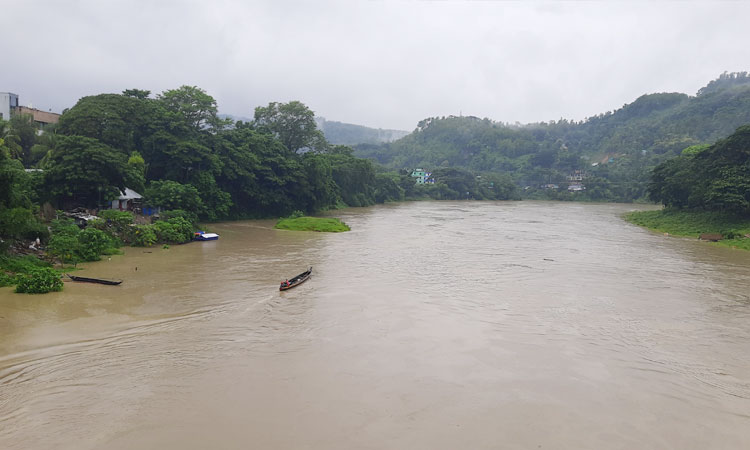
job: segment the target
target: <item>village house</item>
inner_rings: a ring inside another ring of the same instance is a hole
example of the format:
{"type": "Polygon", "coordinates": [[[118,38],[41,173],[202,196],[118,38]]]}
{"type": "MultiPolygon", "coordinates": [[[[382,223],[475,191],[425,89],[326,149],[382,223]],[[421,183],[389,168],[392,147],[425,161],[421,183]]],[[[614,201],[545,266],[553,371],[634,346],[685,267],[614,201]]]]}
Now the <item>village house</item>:
{"type": "Polygon", "coordinates": [[[142,209],[142,196],[138,193],[128,188],[126,188],[117,199],[112,200],[110,204],[110,209],[117,209],[121,211],[130,211],[140,213],[142,209]]]}
{"type": "Polygon", "coordinates": [[[416,178],[416,184],[434,184],[435,180],[432,177],[432,172],[427,172],[420,168],[416,168],[411,174],[412,177],[416,178]]]}

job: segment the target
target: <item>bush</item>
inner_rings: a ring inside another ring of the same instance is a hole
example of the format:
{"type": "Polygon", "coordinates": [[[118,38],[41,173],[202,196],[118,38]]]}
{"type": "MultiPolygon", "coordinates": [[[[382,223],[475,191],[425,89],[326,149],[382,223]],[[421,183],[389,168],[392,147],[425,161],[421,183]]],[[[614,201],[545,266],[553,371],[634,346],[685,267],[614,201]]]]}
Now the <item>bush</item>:
{"type": "Polygon", "coordinates": [[[51,230],[53,235],[67,234],[68,235],[76,235],[80,230],[78,226],[74,222],[71,218],[63,217],[61,218],[52,220],[51,225],[51,230]]]}
{"type": "Polygon", "coordinates": [[[350,227],[338,219],[334,218],[324,218],[306,217],[307,216],[293,219],[280,219],[273,228],[298,231],[340,232],[350,231],[350,227]]]}
{"type": "Polygon", "coordinates": [[[77,264],[79,257],[79,247],[80,245],[76,234],[63,233],[53,234],[53,235],[48,244],[48,252],[54,256],[58,257],[61,261],[63,265],[67,262],[77,264]]]}
{"type": "Polygon", "coordinates": [[[100,256],[107,248],[113,246],[110,239],[105,232],[94,228],[87,228],[78,234],[78,254],[83,261],[96,261],[100,260],[100,256]]]}
{"type": "Polygon", "coordinates": [[[132,246],[151,247],[157,240],[156,234],[154,230],[154,225],[137,225],[133,227],[134,229],[132,242],[132,246]]]}
{"type": "Polygon", "coordinates": [[[98,216],[106,221],[110,221],[115,222],[122,223],[126,225],[132,223],[134,219],[133,213],[126,211],[122,211],[114,209],[104,209],[99,211],[98,216]]]}
{"type": "Polygon", "coordinates": [[[24,256],[18,256],[14,257],[10,256],[0,256],[0,269],[9,272],[19,272],[24,273],[36,268],[47,268],[53,265],[51,263],[41,260],[35,256],[31,255],[24,256]]]}
{"type": "Polygon", "coordinates": [[[189,222],[190,225],[195,226],[197,223],[198,218],[196,214],[191,212],[179,209],[163,211],[162,210],[159,214],[161,220],[168,221],[174,218],[180,218],[184,219],[189,222]]]}
{"type": "Polygon", "coordinates": [[[180,217],[176,217],[165,221],[157,221],[153,226],[157,238],[159,242],[185,243],[191,240],[193,235],[193,226],[185,219],[180,217]]]}
{"type": "Polygon", "coordinates": [[[25,273],[29,273],[35,269],[46,268],[50,268],[51,264],[32,255],[22,256],[10,256],[0,255],[0,287],[16,285],[25,273]]]}
{"type": "Polygon", "coordinates": [[[104,231],[107,227],[107,222],[103,219],[99,218],[97,219],[93,219],[88,221],[86,225],[86,229],[92,228],[104,231]]]}
{"type": "Polygon", "coordinates": [[[35,268],[28,273],[19,277],[15,292],[20,293],[45,293],[53,291],[58,291],[62,290],[63,284],[57,272],[50,268],[35,268]]]}
{"type": "Polygon", "coordinates": [[[101,210],[97,215],[109,225],[113,227],[116,231],[120,232],[124,230],[134,222],[134,217],[132,213],[126,211],[112,210],[101,210]]]}
{"type": "Polygon", "coordinates": [[[17,284],[19,280],[23,275],[19,274],[8,274],[4,272],[0,272],[0,287],[12,286],[17,284]]]}

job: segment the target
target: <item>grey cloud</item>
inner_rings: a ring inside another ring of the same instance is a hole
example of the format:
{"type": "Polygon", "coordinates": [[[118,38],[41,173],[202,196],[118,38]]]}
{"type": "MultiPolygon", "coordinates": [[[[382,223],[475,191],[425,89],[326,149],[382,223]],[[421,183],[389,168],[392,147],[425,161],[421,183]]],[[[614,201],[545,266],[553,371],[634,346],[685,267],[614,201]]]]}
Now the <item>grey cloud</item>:
{"type": "Polygon", "coordinates": [[[424,117],[462,113],[511,122],[531,122],[562,118],[579,119],[619,107],[646,92],[675,91],[691,94],[724,71],[748,70],[750,31],[746,25],[750,4],[739,2],[548,3],[470,2],[250,2],[44,1],[40,2],[9,2],[2,7],[8,37],[0,89],[19,93],[22,102],[60,111],[84,96],[136,87],[156,93],[185,84],[201,86],[217,99],[221,112],[249,117],[255,107],[273,101],[300,100],[325,118],[377,127],[411,130],[424,117]]]}

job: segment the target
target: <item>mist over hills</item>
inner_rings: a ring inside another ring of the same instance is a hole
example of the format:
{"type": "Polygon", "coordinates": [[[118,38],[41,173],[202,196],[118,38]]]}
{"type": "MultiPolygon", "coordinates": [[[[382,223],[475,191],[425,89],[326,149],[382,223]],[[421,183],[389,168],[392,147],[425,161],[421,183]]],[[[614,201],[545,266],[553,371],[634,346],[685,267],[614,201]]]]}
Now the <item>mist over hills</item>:
{"type": "MultiPolygon", "coordinates": [[[[327,141],[332,144],[337,145],[345,145],[352,146],[360,144],[377,144],[393,142],[409,134],[409,131],[388,129],[372,128],[366,126],[327,120],[323,117],[315,117],[316,127],[322,131],[327,141]]],[[[238,116],[227,114],[218,114],[222,118],[227,118],[234,121],[253,122],[253,118],[238,116]]]]}
{"type": "Polygon", "coordinates": [[[577,170],[586,171],[590,179],[607,180],[623,192],[612,196],[626,201],[643,197],[649,172],[657,164],[681,153],[683,149],[694,145],[710,144],[733,133],[738,127],[750,123],[750,77],[747,72],[723,73],[692,96],[681,93],[664,93],[646,94],[616,110],[600,114],[578,122],[565,119],[522,125],[497,122],[490,119],[467,116],[432,117],[420,121],[415,131],[397,141],[378,145],[362,144],[355,147],[356,156],[372,159],[389,168],[427,167],[456,167],[478,172],[510,173],[521,186],[563,182],[570,173],[577,170]]]}
{"type": "Polygon", "coordinates": [[[324,133],[326,140],[333,144],[340,145],[375,144],[393,142],[409,134],[409,131],[399,130],[374,128],[370,128],[365,126],[334,121],[329,121],[322,117],[316,117],[316,123],[319,129],[324,133]]]}
{"type": "Polygon", "coordinates": [[[679,93],[646,94],[612,112],[603,113],[578,122],[565,119],[522,125],[510,124],[469,116],[432,117],[420,121],[414,132],[395,142],[378,146],[358,146],[356,153],[361,156],[373,158],[386,166],[440,165],[461,166],[474,169],[501,171],[511,170],[517,165],[509,164],[509,160],[532,154],[558,152],[582,156],[593,160],[611,154],[645,153],[658,155],[667,153],[676,154],[689,145],[713,142],[732,133],[737,127],[750,122],[750,76],[745,72],[723,74],[698,91],[695,96],[679,93]]]}

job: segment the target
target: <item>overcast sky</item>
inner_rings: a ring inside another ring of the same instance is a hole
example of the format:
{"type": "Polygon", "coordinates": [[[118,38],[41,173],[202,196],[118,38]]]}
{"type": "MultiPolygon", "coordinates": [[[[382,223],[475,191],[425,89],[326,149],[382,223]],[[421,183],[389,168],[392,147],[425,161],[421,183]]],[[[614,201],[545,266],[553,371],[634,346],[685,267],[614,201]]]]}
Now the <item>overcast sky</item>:
{"type": "Polygon", "coordinates": [[[251,117],[256,106],[299,99],[325,119],[383,128],[411,130],[425,117],[462,114],[489,118],[497,121],[529,123],[564,118],[577,120],[621,107],[647,92],[683,92],[691,95],[724,71],[750,71],[750,2],[496,2],[216,1],[0,0],[3,57],[0,66],[0,90],[19,94],[22,104],[60,112],[83,96],[119,92],[128,88],[150,89],[154,94],[183,85],[196,85],[216,98],[221,113],[251,117]]]}

